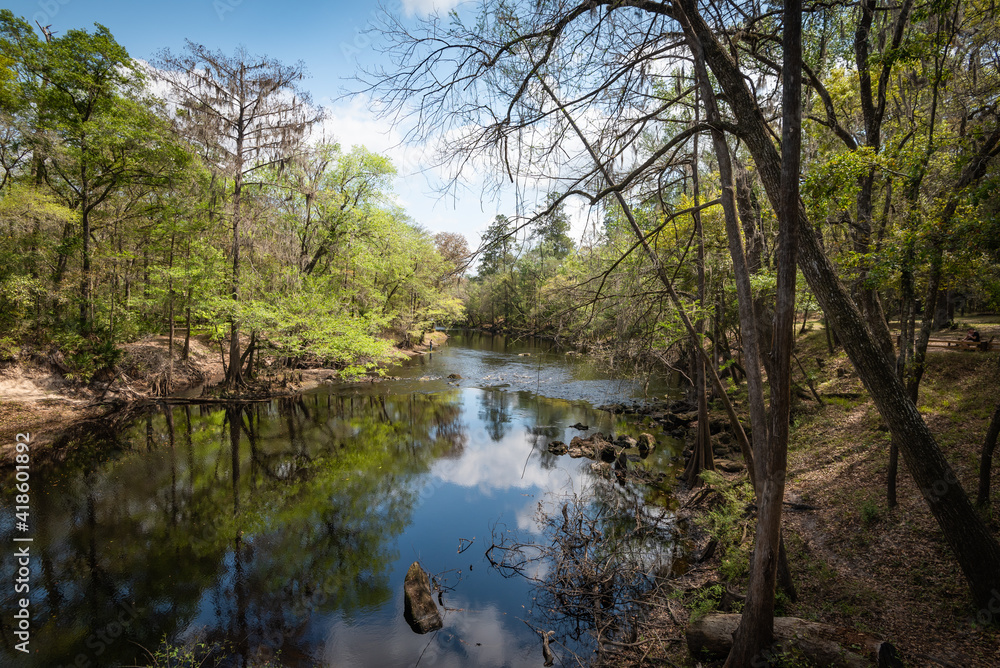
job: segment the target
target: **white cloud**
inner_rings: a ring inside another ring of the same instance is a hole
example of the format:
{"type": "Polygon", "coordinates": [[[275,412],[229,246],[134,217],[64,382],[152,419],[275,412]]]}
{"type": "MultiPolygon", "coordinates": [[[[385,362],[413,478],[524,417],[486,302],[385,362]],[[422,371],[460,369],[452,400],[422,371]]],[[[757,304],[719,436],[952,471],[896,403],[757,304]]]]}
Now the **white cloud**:
{"type": "Polygon", "coordinates": [[[426,16],[435,13],[443,13],[448,11],[457,6],[463,0],[400,0],[406,16],[426,16]]]}
{"type": "Polygon", "coordinates": [[[532,445],[525,437],[523,427],[518,425],[509,431],[500,442],[496,442],[481,428],[470,428],[469,444],[460,460],[438,460],[433,469],[434,475],[441,481],[464,487],[476,487],[484,493],[488,494],[495,490],[540,488],[544,492],[565,492],[572,489],[574,480],[580,475],[578,462],[572,461],[565,467],[545,469],[533,463],[525,467],[525,460],[530,456],[538,460],[532,445]]]}
{"type": "Polygon", "coordinates": [[[464,184],[444,194],[440,191],[452,176],[447,167],[436,164],[433,146],[429,144],[417,145],[404,142],[405,129],[391,124],[390,120],[378,119],[372,108],[372,99],[359,93],[347,99],[323,101],[328,114],[321,127],[314,131],[314,137],[338,141],[345,151],[358,144],[388,156],[397,168],[398,177],[395,187],[399,202],[416,222],[432,232],[456,232],[465,235],[472,249],[478,246],[479,236],[498,213],[513,214],[515,207],[512,196],[508,195],[500,201],[493,201],[486,192],[483,164],[466,171],[464,184]]]}

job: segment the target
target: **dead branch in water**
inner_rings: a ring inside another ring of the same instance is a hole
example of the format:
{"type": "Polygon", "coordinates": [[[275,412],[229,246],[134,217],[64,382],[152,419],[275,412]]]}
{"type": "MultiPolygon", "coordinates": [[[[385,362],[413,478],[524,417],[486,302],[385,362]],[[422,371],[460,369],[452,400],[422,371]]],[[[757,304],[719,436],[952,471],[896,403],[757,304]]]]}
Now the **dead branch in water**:
{"type": "Polygon", "coordinates": [[[545,540],[522,543],[517,533],[501,525],[494,526],[492,542],[485,555],[495,569],[506,577],[523,577],[536,585],[535,607],[528,612],[535,623],[524,622],[536,629],[555,629],[556,635],[550,642],[570,652],[570,647],[593,646],[595,653],[586,660],[588,665],[614,664],[622,651],[639,647],[638,625],[645,613],[645,603],[659,587],[659,574],[667,570],[673,553],[671,547],[676,540],[672,514],[665,509],[647,504],[640,493],[628,486],[622,488],[609,481],[600,481],[593,490],[597,503],[587,501],[583,495],[566,496],[556,507],[546,507],[540,503],[535,518],[545,540]]]}

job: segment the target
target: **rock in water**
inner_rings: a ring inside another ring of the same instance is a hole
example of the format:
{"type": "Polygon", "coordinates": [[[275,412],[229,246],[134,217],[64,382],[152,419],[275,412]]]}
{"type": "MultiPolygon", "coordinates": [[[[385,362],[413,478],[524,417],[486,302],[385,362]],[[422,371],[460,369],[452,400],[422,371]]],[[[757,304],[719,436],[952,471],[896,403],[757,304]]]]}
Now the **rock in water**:
{"type": "Polygon", "coordinates": [[[422,634],[443,628],[443,623],[441,617],[431,593],[429,577],[417,562],[413,562],[410,567],[405,578],[404,587],[404,597],[405,601],[404,618],[416,634],[422,634]]]}
{"type": "Polygon", "coordinates": [[[656,447],[656,440],[650,433],[642,433],[639,437],[637,445],[641,455],[645,456],[656,447]]]}
{"type": "Polygon", "coordinates": [[[637,439],[627,435],[619,435],[615,442],[619,446],[625,448],[632,448],[637,447],[638,443],[637,439]]]}
{"type": "Polygon", "coordinates": [[[566,454],[568,450],[568,446],[564,442],[558,441],[553,441],[548,444],[547,448],[549,452],[555,455],[561,455],[566,454]]]}

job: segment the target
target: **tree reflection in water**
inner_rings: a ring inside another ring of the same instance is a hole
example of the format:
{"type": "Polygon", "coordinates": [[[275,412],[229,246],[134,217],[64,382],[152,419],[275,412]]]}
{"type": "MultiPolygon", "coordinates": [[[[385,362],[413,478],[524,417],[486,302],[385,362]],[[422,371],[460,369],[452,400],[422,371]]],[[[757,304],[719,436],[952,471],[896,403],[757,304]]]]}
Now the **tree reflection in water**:
{"type": "MultiPolygon", "coordinates": [[[[421,378],[383,384],[332,388],[329,392],[260,403],[188,406],[151,411],[77,429],[32,460],[32,617],[32,665],[129,665],[144,662],[141,646],[155,649],[163,638],[178,644],[198,639],[222,647],[226,665],[242,665],[250,656],[279,656],[282,665],[412,665],[420,655],[425,665],[536,665],[541,641],[519,621],[529,606],[531,623],[558,631],[553,648],[584,640],[608,618],[592,622],[546,612],[555,602],[535,593],[545,606],[534,605],[527,580],[506,580],[484,562],[483,529],[507,521],[537,544],[549,544],[532,518],[536,502],[574,489],[593,498],[580,508],[602,509],[594,529],[631,531],[641,496],[651,508],[661,492],[631,484],[622,488],[599,478],[586,461],[551,455],[548,442],[586,434],[568,426],[581,422],[605,433],[633,428],[579,400],[582,396],[605,400],[623,395],[620,384],[560,355],[548,355],[541,377],[533,348],[530,359],[493,351],[484,339],[479,347],[459,347],[457,341],[411,372],[421,378]],[[432,640],[413,634],[401,619],[401,574],[415,558],[425,562],[428,571],[447,579],[445,629],[432,640]],[[440,380],[455,372],[472,379],[498,372],[517,387],[459,390],[440,380]],[[454,545],[478,537],[473,548],[459,554],[454,545]],[[547,384],[561,399],[537,395],[547,384]]],[[[640,466],[669,467],[670,450],[659,449],[640,466]]],[[[13,539],[13,517],[0,516],[0,542],[13,539]]],[[[555,570],[538,563],[530,571],[536,585],[555,570]]],[[[6,643],[0,663],[14,657],[9,629],[0,634],[6,643]]],[[[0,577],[14,580],[11,560],[0,561],[0,577]]],[[[13,608],[11,587],[0,596],[4,610],[13,608]]],[[[612,637],[626,637],[625,626],[611,626],[612,637]]],[[[595,541],[583,553],[600,555],[595,541]]],[[[560,520],[561,505],[546,510],[560,520]]]]}
{"type": "Polygon", "coordinates": [[[644,611],[636,604],[659,584],[659,574],[669,571],[669,562],[675,558],[677,545],[672,509],[648,503],[644,486],[620,485],[607,479],[595,478],[590,489],[564,496],[560,502],[539,503],[535,518],[542,531],[533,542],[523,542],[505,527],[493,532],[493,544],[488,553],[492,566],[507,577],[522,577],[533,582],[535,607],[525,622],[541,636],[554,630],[550,644],[565,656],[570,654],[583,665],[617,665],[616,648],[635,643],[636,623],[644,611]]]}
{"type": "Polygon", "coordinates": [[[37,496],[38,531],[32,548],[40,555],[41,572],[34,580],[32,644],[35,666],[72,664],[80,653],[94,666],[133,664],[144,659],[140,646],[153,649],[165,637],[183,641],[181,631],[224,646],[237,664],[263,647],[291,662],[310,644],[311,622],[317,614],[334,610],[349,614],[385,603],[393,595],[387,573],[398,556],[394,541],[408,523],[419,492],[415,479],[440,457],[460,455],[466,439],[458,393],[390,397],[305,396],[272,402],[158,409],[117,437],[117,448],[100,442],[108,433],[77,434],[76,460],[35,471],[39,490],[49,477],[55,493],[37,496]],[[111,463],[95,454],[118,451],[111,463]]]}
{"type": "Polygon", "coordinates": [[[495,388],[488,388],[480,394],[480,403],[479,418],[485,425],[487,433],[494,442],[501,442],[511,427],[511,398],[509,394],[501,389],[495,388]]]}

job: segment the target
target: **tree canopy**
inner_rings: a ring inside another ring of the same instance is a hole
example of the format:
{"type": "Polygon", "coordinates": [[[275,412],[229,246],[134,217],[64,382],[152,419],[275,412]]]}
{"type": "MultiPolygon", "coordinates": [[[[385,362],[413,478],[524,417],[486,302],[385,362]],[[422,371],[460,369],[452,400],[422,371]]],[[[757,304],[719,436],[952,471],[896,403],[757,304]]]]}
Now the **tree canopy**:
{"type": "Polygon", "coordinates": [[[227,384],[236,388],[253,375],[261,358],[330,364],[351,375],[371,370],[390,356],[393,344],[417,341],[434,323],[462,318],[461,304],[442,279],[463,273],[456,254],[465,240],[453,239],[446,260],[431,237],[397,205],[393,192],[394,167],[389,159],[360,146],[346,147],[316,138],[310,130],[323,115],[303,86],[305,69],[241,50],[229,55],[191,42],[182,53],[163,52],[153,68],[135,61],[104,26],[39,37],[28,23],[4,9],[0,17],[0,218],[5,226],[0,241],[0,318],[5,326],[4,351],[20,343],[62,349],[71,375],[85,381],[112,374],[120,343],[176,329],[228,341],[227,384]],[[167,91],[162,100],[151,91],[167,91]]]}

